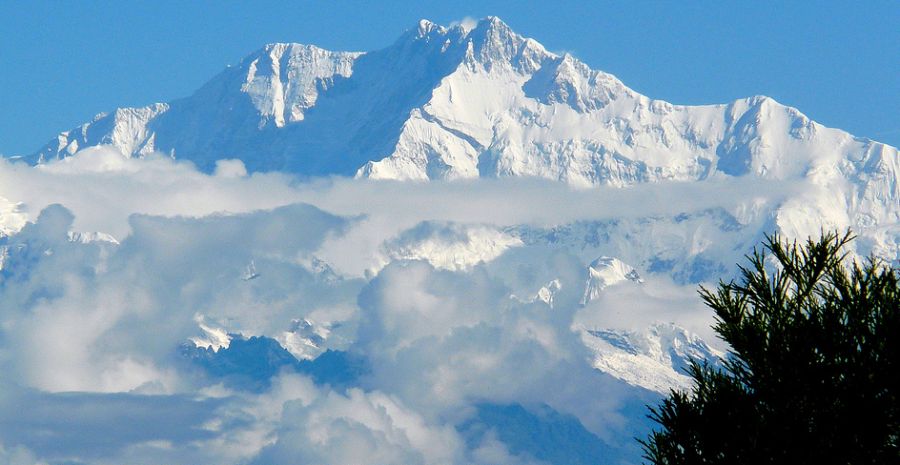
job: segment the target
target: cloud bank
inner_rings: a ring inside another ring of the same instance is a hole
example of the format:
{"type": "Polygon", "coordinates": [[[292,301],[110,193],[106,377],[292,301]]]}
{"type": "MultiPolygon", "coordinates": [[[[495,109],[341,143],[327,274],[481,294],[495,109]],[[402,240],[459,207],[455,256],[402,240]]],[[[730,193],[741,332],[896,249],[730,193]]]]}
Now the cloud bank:
{"type": "Polygon", "coordinates": [[[696,298],[696,284],[734,273],[734,263],[785,215],[784,206],[817,192],[814,187],[742,178],[590,190],[530,179],[416,184],[330,178],[300,181],[280,174],[248,174],[239,160],[220,161],[211,176],[162,156],[130,160],[107,148],[93,148],[63,161],[34,168],[0,160],[0,252],[0,366],[8,374],[0,388],[0,460],[10,463],[158,464],[385,463],[576,463],[590,457],[637,464],[640,454],[633,438],[647,432],[644,404],[657,400],[660,392],[595,368],[593,350],[581,340],[586,331],[600,328],[638,333],[660,322],[673,322],[723,350],[709,331],[710,316],[696,298]],[[638,269],[644,283],[627,282],[604,289],[599,298],[582,305],[588,264],[600,256],[615,256],[638,269]],[[585,440],[565,450],[523,439],[551,424],[585,440]],[[222,374],[230,371],[263,382],[247,387],[222,374]]]}

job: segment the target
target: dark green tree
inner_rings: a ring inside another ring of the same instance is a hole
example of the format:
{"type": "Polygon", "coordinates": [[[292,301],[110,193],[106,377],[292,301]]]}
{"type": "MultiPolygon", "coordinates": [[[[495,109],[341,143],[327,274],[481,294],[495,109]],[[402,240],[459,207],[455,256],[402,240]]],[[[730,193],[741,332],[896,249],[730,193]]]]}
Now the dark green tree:
{"type": "Polygon", "coordinates": [[[872,257],[862,264],[848,259],[842,251],[852,236],[829,233],[803,244],[783,242],[778,236],[767,236],[762,250],[754,250],[736,281],[720,283],[714,291],[701,287],[702,300],[716,312],[715,332],[730,345],[730,353],[721,368],[694,362],[689,371],[695,383],[690,392],[673,391],[649,415],[660,427],[642,442],[646,459],[657,465],[694,464],[791,464],[900,464],[900,299],[898,270],[872,257]]]}

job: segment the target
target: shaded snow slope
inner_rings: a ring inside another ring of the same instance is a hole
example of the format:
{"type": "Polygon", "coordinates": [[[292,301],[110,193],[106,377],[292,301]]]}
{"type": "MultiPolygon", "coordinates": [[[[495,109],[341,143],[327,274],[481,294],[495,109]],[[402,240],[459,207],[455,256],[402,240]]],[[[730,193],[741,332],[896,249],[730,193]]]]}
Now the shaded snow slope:
{"type": "Polygon", "coordinates": [[[631,384],[662,393],[668,393],[670,389],[689,389],[693,382],[686,372],[691,360],[706,361],[716,364],[724,357],[724,353],[711,347],[698,336],[672,323],[657,323],[641,331],[629,331],[610,329],[594,329],[582,331],[581,336],[584,343],[594,353],[593,366],[631,384]]]}

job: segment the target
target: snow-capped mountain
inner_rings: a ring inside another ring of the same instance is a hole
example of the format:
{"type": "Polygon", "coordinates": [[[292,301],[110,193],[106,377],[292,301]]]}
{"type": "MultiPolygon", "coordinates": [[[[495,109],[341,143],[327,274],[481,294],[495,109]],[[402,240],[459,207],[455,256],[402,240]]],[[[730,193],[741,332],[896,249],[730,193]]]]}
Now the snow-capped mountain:
{"type": "Polygon", "coordinates": [[[775,207],[766,230],[779,230],[794,238],[816,233],[822,228],[869,230],[868,249],[897,260],[900,214],[900,157],[896,148],[819,125],[797,110],[760,95],[720,105],[680,106],[639,95],[613,76],[590,68],[570,55],[553,54],[536,41],[517,34],[496,17],[489,17],[472,26],[443,27],[423,20],[387,48],[366,53],[334,52],[300,44],[270,44],[222,72],[190,97],[163,104],[117,109],[60,135],[26,160],[37,164],[69,156],[88,146],[111,145],[130,158],[157,152],[192,161],[203,170],[212,171],[218,159],[241,158],[249,171],[280,170],[305,175],[338,174],[392,180],[441,180],[467,178],[536,177],[558,180],[577,186],[620,186],[667,181],[697,181],[747,176],[807,186],[809,191],[775,207]]]}
{"type": "MultiPolygon", "coordinates": [[[[847,250],[900,263],[900,159],[896,148],[821,126],[794,109],[760,96],[720,105],[679,106],[641,96],[614,77],[517,34],[495,17],[446,28],[423,20],[385,49],[369,52],[334,52],[299,44],[270,44],[219,74],[190,97],[141,108],[119,108],[60,135],[24,163],[0,161],[0,358],[13,383],[64,400],[24,403],[0,385],[0,407],[17,414],[24,405],[50,405],[22,423],[46,425],[28,445],[58,463],[181,463],[277,463],[283,457],[308,463],[360,463],[334,451],[359,449],[361,458],[383,463],[640,463],[636,438],[647,434],[646,406],[670,390],[691,387],[684,370],[691,359],[719,363],[726,349],[706,332],[713,315],[697,299],[696,286],[734,277],[742,258],[771,231],[801,239],[825,229],[852,228],[857,237],[847,250]],[[190,431],[182,438],[159,438],[155,425],[109,454],[87,443],[89,461],[55,448],[87,412],[73,395],[102,399],[98,393],[115,393],[116,428],[120,410],[151,411],[161,402],[194,402],[195,416],[169,419],[175,407],[161,409],[161,415],[190,431]],[[210,176],[165,157],[191,161],[210,176]],[[51,429],[44,413],[61,420],[51,429]],[[148,450],[166,460],[145,459],[148,450]]],[[[14,441],[0,434],[0,459],[14,441]]]]}
{"type": "Polygon", "coordinates": [[[608,73],[594,70],[570,55],[550,53],[540,43],[517,34],[501,21],[491,16],[469,29],[462,25],[446,28],[424,20],[385,49],[365,53],[333,52],[303,44],[269,44],[221,73],[188,98],[141,108],[120,108],[62,134],[27,159],[35,163],[66,157],[87,146],[111,144],[128,156],[143,156],[155,150],[193,161],[208,171],[219,158],[241,158],[250,170],[286,170],[303,174],[339,173],[381,179],[449,179],[479,177],[532,176],[555,179],[578,185],[621,185],[660,180],[699,180],[721,173],[734,176],[749,174],[770,178],[856,179],[865,183],[858,196],[861,202],[887,196],[896,201],[897,149],[817,124],[798,111],[761,95],[719,105],[680,106],[642,96],[608,73]]]}

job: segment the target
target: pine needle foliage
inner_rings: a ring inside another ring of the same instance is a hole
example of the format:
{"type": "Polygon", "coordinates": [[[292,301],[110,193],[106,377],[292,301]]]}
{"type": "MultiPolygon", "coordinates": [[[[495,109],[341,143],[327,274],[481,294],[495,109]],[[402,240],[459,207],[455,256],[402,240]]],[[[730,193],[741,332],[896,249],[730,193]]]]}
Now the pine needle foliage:
{"type": "Polygon", "coordinates": [[[656,407],[652,407],[650,417],[661,427],[642,442],[646,460],[655,465],[698,464],[742,465],[785,464],[900,464],[900,323],[900,292],[898,288],[898,270],[872,257],[863,263],[849,260],[842,250],[852,239],[850,234],[825,233],[820,239],[789,243],[776,236],[767,236],[761,250],[753,250],[736,281],[719,283],[714,290],[701,287],[700,295],[716,316],[715,332],[732,347],[721,368],[694,362],[688,371],[695,383],[690,392],[674,391],[656,407]]]}

